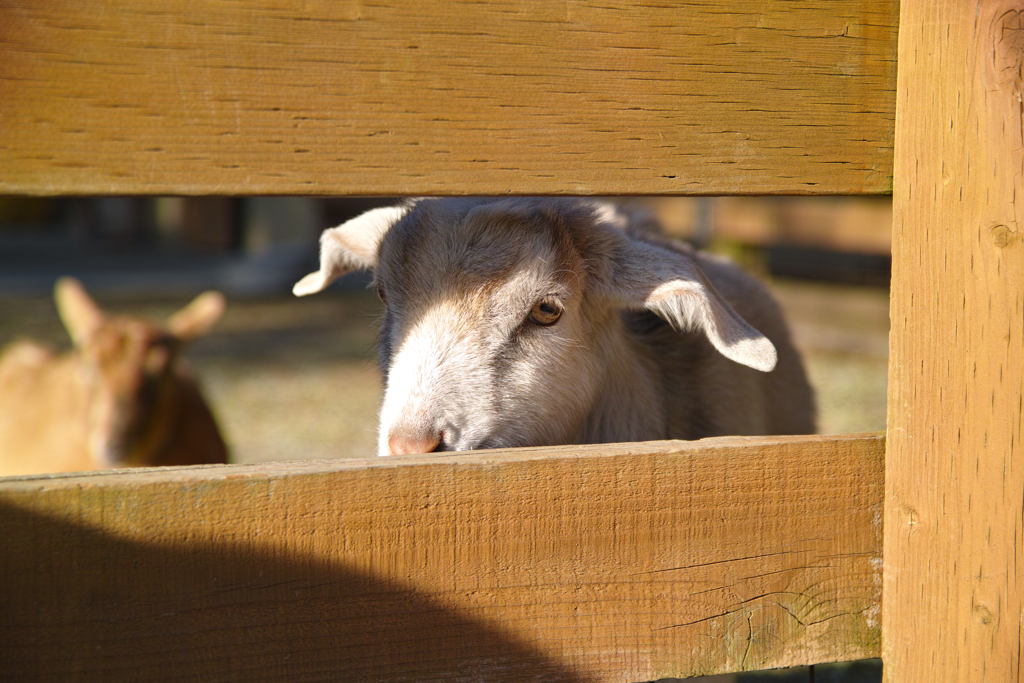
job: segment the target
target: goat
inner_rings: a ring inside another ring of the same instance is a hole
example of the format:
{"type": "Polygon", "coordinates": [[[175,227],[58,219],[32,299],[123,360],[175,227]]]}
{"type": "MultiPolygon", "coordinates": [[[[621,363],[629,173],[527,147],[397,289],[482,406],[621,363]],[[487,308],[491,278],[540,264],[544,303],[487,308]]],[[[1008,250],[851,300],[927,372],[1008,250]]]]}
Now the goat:
{"type": "Polygon", "coordinates": [[[654,222],[605,203],[580,199],[524,198],[425,198],[370,211],[322,234],[319,270],[298,281],[293,290],[299,296],[316,293],[350,270],[371,269],[385,309],[378,352],[386,390],[380,412],[378,455],[487,448],[698,438],[721,435],[793,434],[814,432],[814,396],[778,305],[761,284],[730,263],[661,237],[654,222]]]}
{"type": "Polygon", "coordinates": [[[169,318],[165,328],[134,316],[107,316],[75,279],[61,278],[55,286],[55,299],[60,316],[74,343],[73,350],[62,355],[28,339],[12,343],[0,357],[0,476],[141,466],[226,463],[228,450],[197,384],[178,357],[183,345],[207,333],[223,314],[225,299],[219,292],[206,292],[169,318]]]}

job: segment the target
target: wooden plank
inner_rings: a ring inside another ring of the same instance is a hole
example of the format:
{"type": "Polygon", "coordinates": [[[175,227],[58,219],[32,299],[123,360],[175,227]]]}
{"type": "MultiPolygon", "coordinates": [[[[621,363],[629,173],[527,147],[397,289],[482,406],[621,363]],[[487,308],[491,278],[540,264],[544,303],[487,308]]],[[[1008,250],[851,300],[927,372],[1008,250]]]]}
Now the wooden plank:
{"type": "Polygon", "coordinates": [[[3,616],[0,620],[0,667],[6,680],[112,680],[627,681],[878,656],[879,645],[880,565],[883,438],[868,436],[743,438],[471,453],[453,456],[190,468],[0,479],[0,580],[3,616]]]}
{"type": "Polygon", "coordinates": [[[1022,423],[1024,387],[1024,246],[1021,228],[1024,212],[1015,197],[1024,196],[1021,67],[1024,62],[1024,20],[1019,1],[903,0],[902,5],[894,205],[892,318],[886,490],[884,659],[887,680],[911,683],[922,681],[1024,681],[1021,654],[1024,643],[1024,456],[1022,423]]]}
{"type": "Polygon", "coordinates": [[[0,6],[0,194],[76,194],[601,194],[888,193],[891,189],[897,0],[696,0],[684,3],[500,0],[347,2],[251,0],[243,6],[228,0],[116,0],[99,4],[53,0],[5,0],[0,6]]]}

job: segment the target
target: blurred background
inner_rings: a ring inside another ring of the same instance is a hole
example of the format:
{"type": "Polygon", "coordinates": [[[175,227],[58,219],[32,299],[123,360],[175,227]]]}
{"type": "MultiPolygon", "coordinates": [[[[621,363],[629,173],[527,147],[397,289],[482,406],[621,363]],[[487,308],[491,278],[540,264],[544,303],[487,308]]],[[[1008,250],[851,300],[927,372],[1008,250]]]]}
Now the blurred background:
{"type": "MultiPolygon", "coordinates": [[[[217,288],[228,296],[227,314],[211,334],[193,344],[187,355],[218,418],[235,463],[374,455],[377,405],[382,392],[373,350],[380,305],[363,274],[345,277],[321,295],[299,299],[289,293],[294,281],[317,268],[317,242],[320,232],[370,208],[394,202],[391,198],[102,198],[0,198],[0,347],[19,337],[30,337],[63,350],[71,346],[52,302],[52,284],[62,275],[76,275],[104,308],[163,320],[201,291],[217,288]]],[[[657,213],[669,233],[733,258],[769,283],[785,309],[818,395],[820,433],[879,431],[885,427],[891,204],[889,197],[766,198],[722,197],[718,198],[628,198],[620,201],[657,213]]]]}

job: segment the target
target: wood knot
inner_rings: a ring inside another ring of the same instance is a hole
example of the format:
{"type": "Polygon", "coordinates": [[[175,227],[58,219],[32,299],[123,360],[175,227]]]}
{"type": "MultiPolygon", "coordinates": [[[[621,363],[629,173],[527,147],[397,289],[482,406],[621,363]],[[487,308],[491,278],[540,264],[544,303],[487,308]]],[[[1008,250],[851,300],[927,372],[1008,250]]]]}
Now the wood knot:
{"type": "Polygon", "coordinates": [[[1022,241],[1022,237],[1016,228],[1002,224],[998,224],[990,228],[990,234],[994,245],[999,248],[1005,248],[1011,245],[1022,241]]]}
{"type": "Polygon", "coordinates": [[[1010,10],[995,18],[993,25],[993,34],[994,48],[993,53],[994,67],[1001,80],[1012,82],[1019,87],[1024,76],[1024,20],[1022,16],[1024,12],[1016,10],[1010,10]]]}
{"type": "Polygon", "coordinates": [[[904,506],[904,512],[905,522],[908,526],[912,527],[916,525],[921,521],[918,512],[912,506],[904,506]]]}
{"type": "Polygon", "coordinates": [[[990,625],[997,617],[987,605],[977,602],[972,605],[972,610],[975,620],[982,625],[990,625]]]}

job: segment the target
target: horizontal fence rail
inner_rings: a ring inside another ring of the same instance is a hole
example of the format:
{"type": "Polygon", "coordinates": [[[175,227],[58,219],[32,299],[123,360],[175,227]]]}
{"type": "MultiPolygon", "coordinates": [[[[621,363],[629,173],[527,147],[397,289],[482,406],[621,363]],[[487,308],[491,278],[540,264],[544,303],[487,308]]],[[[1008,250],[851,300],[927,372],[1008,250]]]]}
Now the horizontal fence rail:
{"type": "Polygon", "coordinates": [[[0,479],[1,586],[0,667],[6,680],[130,680],[631,681],[879,656],[884,438],[867,435],[831,437],[756,437],[471,453],[453,456],[180,468],[0,479]]]}
{"type": "Polygon", "coordinates": [[[78,3],[49,0],[5,1],[0,31],[0,194],[308,194],[854,194],[891,192],[898,0],[705,0],[662,4],[542,0],[322,2],[148,0],[78,3]]]}

